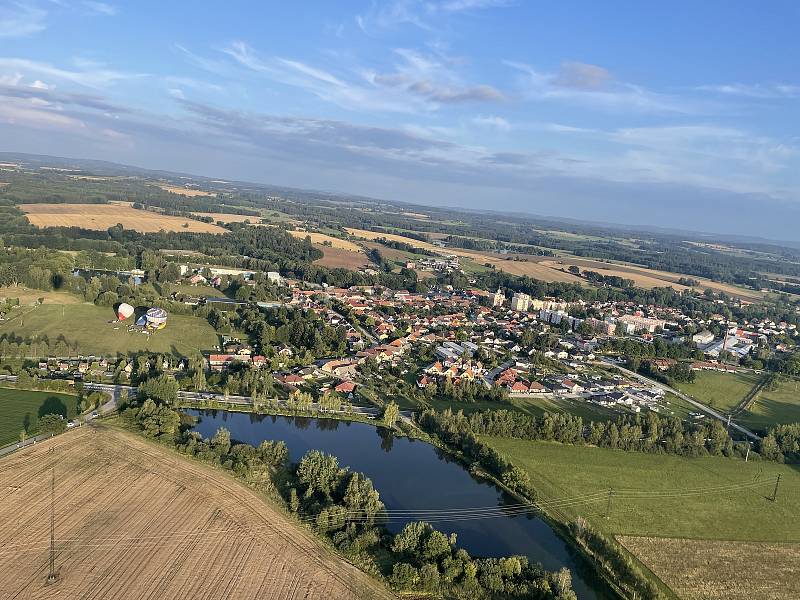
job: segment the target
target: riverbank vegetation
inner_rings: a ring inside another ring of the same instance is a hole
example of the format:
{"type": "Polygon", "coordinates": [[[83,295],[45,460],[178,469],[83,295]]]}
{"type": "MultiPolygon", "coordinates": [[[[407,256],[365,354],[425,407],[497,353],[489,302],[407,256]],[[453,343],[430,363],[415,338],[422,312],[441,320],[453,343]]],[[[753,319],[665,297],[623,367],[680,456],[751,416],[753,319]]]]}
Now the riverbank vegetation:
{"type": "MultiPolygon", "coordinates": [[[[569,600],[575,598],[567,568],[551,574],[523,557],[475,559],[458,546],[455,536],[440,532],[425,522],[411,522],[394,536],[384,526],[386,514],[378,492],[367,477],[341,466],[335,457],[316,451],[309,452],[296,463],[290,461],[285,444],[279,441],[264,441],[257,447],[232,442],[229,431],[221,428],[210,440],[188,430],[189,421],[164,401],[147,398],[128,405],[122,412],[122,421],[147,436],[174,447],[180,452],[228,470],[253,487],[281,502],[298,520],[326,538],[339,552],[366,571],[385,580],[397,591],[432,594],[447,598],[505,599],[530,598],[569,600]]],[[[171,395],[171,390],[154,390],[159,395],[171,395]]]]}

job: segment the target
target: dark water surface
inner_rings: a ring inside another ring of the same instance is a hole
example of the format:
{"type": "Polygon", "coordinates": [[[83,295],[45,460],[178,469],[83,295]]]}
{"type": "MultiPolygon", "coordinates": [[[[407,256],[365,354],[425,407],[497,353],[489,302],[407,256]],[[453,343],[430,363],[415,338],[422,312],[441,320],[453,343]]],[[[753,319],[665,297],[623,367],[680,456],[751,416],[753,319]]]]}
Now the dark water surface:
{"type": "MultiPolygon", "coordinates": [[[[395,437],[385,430],[367,424],[301,417],[277,417],[215,411],[189,410],[201,419],[194,429],[206,437],[212,436],[220,426],[227,428],[234,440],[255,445],[266,439],[285,441],[292,461],[298,461],[307,451],[315,449],[337,456],[341,465],[369,476],[388,510],[435,510],[501,506],[516,502],[494,485],[474,477],[463,467],[429,444],[402,437],[395,437]]],[[[572,572],[573,588],[581,599],[605,599],[614,597],[581,556],[559,537],[545,521],[529,515],[504,515],[500,517],[449,521],[428,520],[436,528],[446,533],[456,532],[458,544],[474,556],[496,557],[517,554],[527,556],[552,571],[567,566],[572,572]]],[[[399,531],[406,521],[391,520],[387,526],[393,532],[399,531]]]]}

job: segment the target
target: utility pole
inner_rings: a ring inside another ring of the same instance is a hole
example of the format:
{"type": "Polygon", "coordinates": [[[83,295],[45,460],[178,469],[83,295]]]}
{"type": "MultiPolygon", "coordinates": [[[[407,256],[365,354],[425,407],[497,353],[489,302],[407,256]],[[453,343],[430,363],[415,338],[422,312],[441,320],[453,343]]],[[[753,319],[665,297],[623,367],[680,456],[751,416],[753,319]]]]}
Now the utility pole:
{"type": "Polygon", "coordinates": [[[776,499],[778,488],[781,479],[781,475],[780,472],[777,476],[776,483],[775,481],[775,486],[771,500],[775,503],[776,499]]]}
{"type": "Polygon", "coordinates": [[[606,514],[606,519],[610,518],[612,506],[612,499],[614,494],[614,490],[610,487],[608,491],[607,507],[606,514]]]}
{"type": "Polygon", "coordinates": [[[752,444],[748,443],[747,448],[745,462],[747,463],[749,458],[750,448],[751,450],[751,445],[752,444]]]}
{"type": "Polygon", "coordinates": [[[55,559],[54,536],[54,490],[55,482],[54,467],[51,470],[51,512],[50,535],[50,570],[47,579],[47,583],[53,583],[58,579],[55,571],[55,559]]]}

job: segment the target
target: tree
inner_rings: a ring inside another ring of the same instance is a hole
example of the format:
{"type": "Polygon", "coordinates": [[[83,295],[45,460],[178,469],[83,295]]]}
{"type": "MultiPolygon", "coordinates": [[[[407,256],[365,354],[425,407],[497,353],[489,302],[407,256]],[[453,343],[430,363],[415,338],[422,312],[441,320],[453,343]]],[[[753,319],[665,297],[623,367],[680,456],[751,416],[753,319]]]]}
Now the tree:
{"type": "Polygon", "coordinates": [[[66,422],[61,414],[47,414],[39,418],[39,429],[40,433],[53,435],[63,433],[66,429],[66,422]]]}
{"type": "Polygon", "coordinates": [[[397,421],[399,417],[399,407],[394,401],[390,401],[384,408],[383,418],[384,424],[388,427],[393,427],[397,421]]]}

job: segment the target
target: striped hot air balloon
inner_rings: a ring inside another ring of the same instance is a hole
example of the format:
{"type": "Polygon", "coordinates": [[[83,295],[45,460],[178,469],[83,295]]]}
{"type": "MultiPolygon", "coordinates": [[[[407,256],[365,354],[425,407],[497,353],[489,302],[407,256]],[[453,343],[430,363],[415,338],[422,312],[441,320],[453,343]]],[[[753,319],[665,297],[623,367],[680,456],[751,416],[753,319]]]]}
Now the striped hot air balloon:
{"type": "Polygon", "coordinates": [[[121,321],[126,319],[130,317],[134,314],[134,307],[127,303],[123,303],[118,306],[117,313],[118,319],[121,321]]]}

